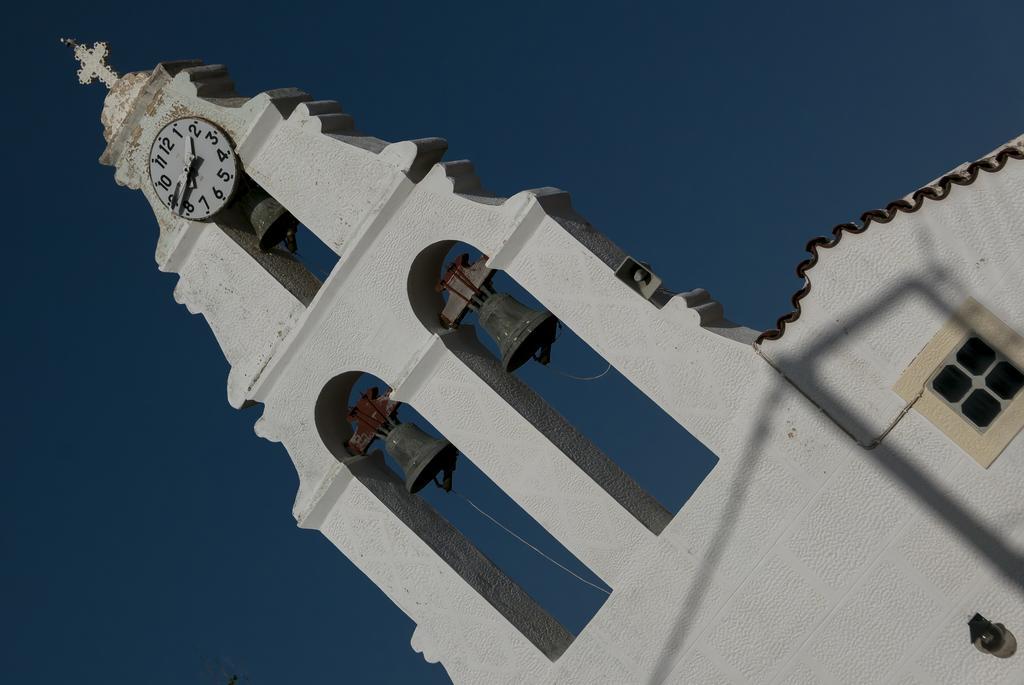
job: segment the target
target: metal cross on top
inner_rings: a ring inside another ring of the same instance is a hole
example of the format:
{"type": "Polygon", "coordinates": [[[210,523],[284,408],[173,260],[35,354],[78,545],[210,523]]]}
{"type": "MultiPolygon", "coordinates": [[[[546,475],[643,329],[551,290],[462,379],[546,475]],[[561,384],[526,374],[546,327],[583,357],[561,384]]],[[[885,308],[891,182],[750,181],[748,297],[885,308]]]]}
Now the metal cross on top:
{"type": "Polygon", "coordinates": [[[90,84],[95,77],[110,89],[120,76],[105,62],[110,52],[106,42],[96,42],[91,49],[73,39],[67,38],[60,38],[61,43],[73,48],[75,57],[81,65],[77,72],[80,84],[90,84]]]}

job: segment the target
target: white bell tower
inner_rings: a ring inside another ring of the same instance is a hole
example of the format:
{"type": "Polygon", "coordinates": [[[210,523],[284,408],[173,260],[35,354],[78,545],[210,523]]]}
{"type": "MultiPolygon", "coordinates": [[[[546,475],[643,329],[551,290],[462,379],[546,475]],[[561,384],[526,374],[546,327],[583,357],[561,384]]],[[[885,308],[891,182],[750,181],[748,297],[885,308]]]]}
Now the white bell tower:
{"type": "MultiPolygon", "coordinates": [[[[1009,646],[1024,634],[1024,401],[1012,371],[1024,368],[1024,144],[1020,139],[812,246],[813,257],[801,269],[808,283],[778,331],[761,334],[725,320],[721,306],[704,291],[674,292],[579,216],[566,192],[547,187],[500,198],[484,191],[469,161],[443,162],[446,143],[440,138],[387,142],[359,131],[341,105],[289,88],[240,97],[224,66],[171,61],[120,78],[105,65],[106,45],[75,46],[83,83],[95,77],[111,88],[101,118],[108,146],[99,161],[114,167],[117,184],[143,192],[158,222],[157,268],[180,275],[174,299],[205,317],[231,366],[226,392],[233,407],[263,405],[256,433],[285,447],[301,479],[293,511],[300,527],[318,529],[417,623],[411,645],[461,683],[1024,683],[1024,656],[1009,646]],[[472,327],[447,328],[440,317],[444,302],[435,288],[452,244],[469,243],[488,258],[481,268],[504,271],[716,455],[721,462],[674,517],[480,344],[472,327]],[[384,464],[379,451],[353,452],[349,396],[360,374],[375,374],[393,390],[390,399],[410,405],[614,591],[579,636],[565,629],[384,464]],[[322,283],[281,244],[266,245],[239,188],[208,220],[191,220],[183,208],[221,169],[212,153],[197,147],[163,194],[151,170],[158,133],[173,123],[202,120],[227,137],[244,187],[257,188],[338,254],[338,263],[322,283]],[[948,365],[967,375],[957,357],[973,337],[993,350],[993,361],[973,376],[964,395],[949,401],[935,381],[948,365]],[[985,427],[970,423],[977,391],[1000,407],[985,427]]],[[[722,194],[738,193],[723,179],[722,194]]]]}

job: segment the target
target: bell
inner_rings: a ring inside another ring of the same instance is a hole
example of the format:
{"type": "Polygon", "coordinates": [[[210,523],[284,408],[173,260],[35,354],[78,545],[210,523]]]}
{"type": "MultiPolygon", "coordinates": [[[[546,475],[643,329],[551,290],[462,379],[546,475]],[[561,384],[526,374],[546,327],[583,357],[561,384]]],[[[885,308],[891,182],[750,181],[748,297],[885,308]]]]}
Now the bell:
{"type": "Polygon", "coordinates": [[[371,443],[377,439],[383,439],[387,450],[400,466],[406,478],[405,483],[408,493],[415,494],[443,472],[442,488],[450,492],[452,488],[452,474],[456,466],[457,449],[447,440],[432,437],[415,425],[400,422],[396,416],[400,403],[390,398],[390,391],[382,395],[376,387],[367,390],[349,411],[348,418],[356,423],[356,427],[347,444],[351,454],[366,454],[371,443]]]}
{"type": "Polygon", "coordinates": [[[450,264],[436,287],[437,291],[448,291],[449,297],[440,315],[441,323],[448,328],[455,328],[468,311],[475,311],[483,328],[496,342],[501,353],[501,362],[506,372],[514,371],[534,357],[542,364],[550,362],[550,349],[556,337],[558,321],[550,312],[534,310],[522,304],[510,295],[497,292],[491,282],[495,271],[486,266],[486,256],[481,255],[475,262],[470,263],[468,254],[463,254],[450,264]]]}
{"type": "Polygon", "coordinates": [[[451,473],[454,469],[458,451],[448,440],[431,437],[414,424],[400,423],[388,433],[385,442],[388,451],[402,469],[406,477],[405,484],[408,492],[415,494],[444,471],[444,487],[447,491],[451,489],[451,473]]]}
{"type": "Polygon", "coordinates": [[[289,251],[294,253],[297,248],[295,239],[298,223],[297,219],[291,214],[275,199],[259,186],[252,184],[239,201],[242,209],[255,231],[259,241],[259,250],[268,251],[283,241],[285,242],[289,251]]]}
{"type": "Polygon", "coordinates": [[[514,371],[536,356],[540,363],[547,364],[550,359],[550,348],[556,338],[557,319],[551,312],[534,310],[519,302],[509,294],[494,292],[486,297],[477,310],[477,314],[482,327],[496,342],[501,353],[501,361],[505,370],[509,372],[514,371]]]}

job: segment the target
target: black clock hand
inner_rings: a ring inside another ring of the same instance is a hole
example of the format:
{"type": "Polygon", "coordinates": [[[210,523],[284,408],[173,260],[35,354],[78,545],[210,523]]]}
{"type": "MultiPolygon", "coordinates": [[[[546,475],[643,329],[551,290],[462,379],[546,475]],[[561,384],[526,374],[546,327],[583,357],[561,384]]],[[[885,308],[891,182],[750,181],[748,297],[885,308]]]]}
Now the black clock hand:
{"type": "Polygon", "coordinates": [[[196,185],[195,184],[192,174],[194,163],[197,159],[195,152],[194,140],[191,136],[188,136],[190,150],[185,162],[185,165],[175,187],[174,200],[174,205],[177,209],[176,213],[182,217],[181,210],[185,202],[186,192],[196,185]]]}
{"type": "Polygon", "coordinates": [[[202,161],[197,158],[193,137],[189,136],[189,141],[190,153],[186,167],[188,174],[186,178],[188,187],[192,188],[196,187],[196,183],[195,179],[192,175],[194,168],[194,163],[197,161],[202,161]]]}

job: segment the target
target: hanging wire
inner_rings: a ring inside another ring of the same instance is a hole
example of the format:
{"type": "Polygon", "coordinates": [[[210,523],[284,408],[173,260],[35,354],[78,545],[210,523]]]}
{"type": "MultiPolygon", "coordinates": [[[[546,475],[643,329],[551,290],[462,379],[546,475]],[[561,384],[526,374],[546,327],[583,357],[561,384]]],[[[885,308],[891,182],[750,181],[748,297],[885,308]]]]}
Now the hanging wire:
{"type": "Polygon", "coordinates": [[[611,592],[587,580],[554,559],[504,525],[478,506],[467,497],[454,489],[450,491],[461,498],[474,509],[493,523],[504,530],[509,534],[548,561],[574,577],[581,582],[609,596],[611,592]]]}
{"type": "Polygon", "coordinates": [[[574,380],[583,381],[590,381],[598,379],[606,375],[610,371],[612,367],[611,363],[608,363],[606,369],[597,375],[582,377],[573,375],[549,366],[550,370],[560,375],[574,380]]]}

